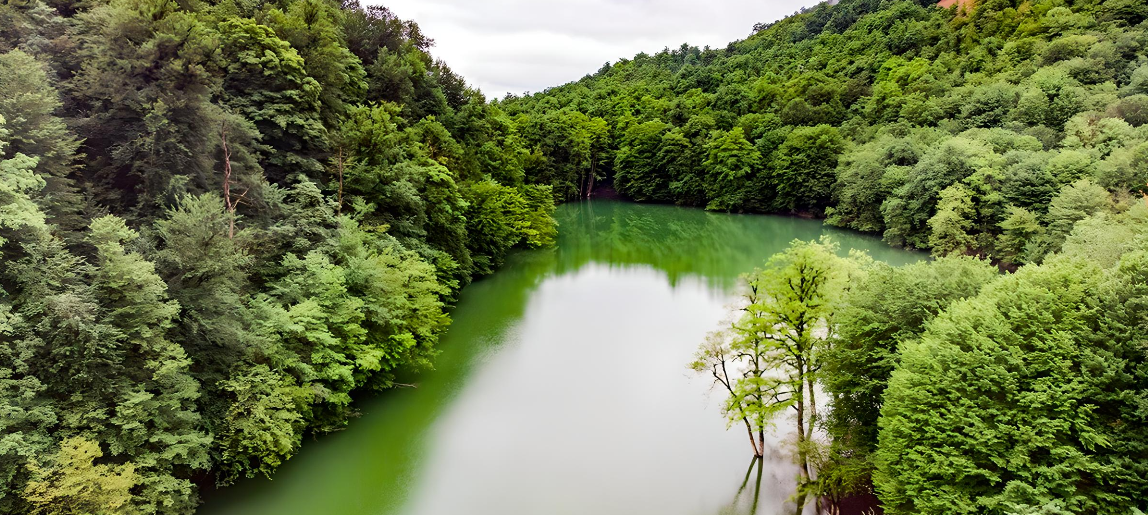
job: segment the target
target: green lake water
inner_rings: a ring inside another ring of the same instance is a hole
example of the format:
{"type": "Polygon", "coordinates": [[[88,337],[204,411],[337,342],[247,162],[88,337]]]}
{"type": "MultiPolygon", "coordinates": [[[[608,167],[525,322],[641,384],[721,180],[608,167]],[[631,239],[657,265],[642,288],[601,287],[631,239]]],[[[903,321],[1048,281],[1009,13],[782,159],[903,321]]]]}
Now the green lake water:
{"type": "Polygon", "coordinates": [[[924,259],[924,255],[890,248],[875,238],[826,227],[818,221],[783,217],[716,214],[692,209],[605,201],[561,205],[556,215],[561,225],[557,248],[515,253],[500,271],[467,287],[452,312],[453,324],[441,342],[435,369],[411,379],[418,387],[391,391],[357,403],[362,414],[345,431],[306,440],[301,451],[269,479],[257,478],[208,494],[199,513],[213,515],[624,515],[792,514],[791,496],[796,472],[780,441],[789,433],[782,424],[761,467],[750,468],[751,453],[744,430],[728,429],[719,409],[721,394],[685,367],[699,343],[720,324],[736,294],[738,276],[759,266],[794,239],[810,240],[829,233],[846,249],[865,249],[875,258],[895,265],[924,259]]]}

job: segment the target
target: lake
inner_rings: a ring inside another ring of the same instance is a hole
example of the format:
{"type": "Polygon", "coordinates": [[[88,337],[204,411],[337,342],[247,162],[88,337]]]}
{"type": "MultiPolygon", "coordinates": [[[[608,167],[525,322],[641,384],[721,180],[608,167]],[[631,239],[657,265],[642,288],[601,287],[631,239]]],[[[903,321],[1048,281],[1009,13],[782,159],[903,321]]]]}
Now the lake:
{"type": "Polygon", "coordinates": [[[361,416],[344,431],[312,439],[270,479],[256,478],[206,495],[200,513],[214,515],[449,515],[647,515],[794,514],[791,502],[797,468],[786,453],[785,441],[792,429],[782,421],[760,466],[751,466],[752,453],[743,427],[728,428],[719,410],[723,392],[711,389],[711,379],[686,369],[695,350],[708,332],[718,328],[737,292],[738,278],[796,239],[811,240],[829,233],[845,250],[864,249],[877,259],[897,265],[924,259],[925,255],[887,247],[877,238],[827,227],[818,221],[784,217],[709,213],[693,209],[598,200],[561,205],[555,215],[561,225],[556,248],[514,253],[498,272],[465,288],[452,314],[453,324],[441,341],[435,369],[406,379],[416,385],[358,401],[361,416]]]}

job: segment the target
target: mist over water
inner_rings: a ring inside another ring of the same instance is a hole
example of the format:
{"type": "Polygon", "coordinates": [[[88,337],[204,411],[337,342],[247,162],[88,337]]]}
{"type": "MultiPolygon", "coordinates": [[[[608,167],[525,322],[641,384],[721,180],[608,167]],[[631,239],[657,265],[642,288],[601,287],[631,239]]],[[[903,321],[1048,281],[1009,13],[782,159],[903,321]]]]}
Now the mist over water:
{"type": "Polygon", "coordinates": [[[387,392],[358,402],[362,415],[343,432],[320,436],[280,469],[271,481],[259,477],[208,495],[201,514],[308,514],[437,515],[634,514],[641,515],[792,514],[795,508],[789,501],[797,472],[782,441],[792,430],[781,424],[764,461],[753,464],[746,434],[736,426],[728,430],[718,409],[723,395],[685,367],[706,333],[718,327],[736,293],[738,275],[752,270],[795,239],[811,240],[830,233],[844,250],[865,249],[875,258],[896,264],[924,259],[923,255],[890,248],[873,238],[827,228],[817,221],[779,217],[715,214],[697,210],[595,200],[559,207],[560,236],[555,249],[517,253],[494,275],[467,287],[452,314],[454,322],[441,343],[435,370],[405,379],[418,387],[387,392]]]}

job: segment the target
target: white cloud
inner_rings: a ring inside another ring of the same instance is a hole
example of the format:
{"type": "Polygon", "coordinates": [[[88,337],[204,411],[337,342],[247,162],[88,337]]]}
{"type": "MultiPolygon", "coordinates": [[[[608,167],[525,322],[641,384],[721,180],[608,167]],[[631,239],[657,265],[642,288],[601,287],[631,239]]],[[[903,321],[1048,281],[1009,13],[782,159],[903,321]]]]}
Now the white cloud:
{"type": "Polygon", "coordinates": [[[435,40],[434,54],[491,98],[514,92],[537,91],[575,80],[600,68],[603,63],[631,57],[640,52],[654,53],[666,47],[676,48],[683,43],[700,46],[724,47],[728,42],[745,38],[755,23],[775,21],[819,0],[485,0],[387,0],[380,2],[400,17],[417,21],[425,35],[435,40]]]}

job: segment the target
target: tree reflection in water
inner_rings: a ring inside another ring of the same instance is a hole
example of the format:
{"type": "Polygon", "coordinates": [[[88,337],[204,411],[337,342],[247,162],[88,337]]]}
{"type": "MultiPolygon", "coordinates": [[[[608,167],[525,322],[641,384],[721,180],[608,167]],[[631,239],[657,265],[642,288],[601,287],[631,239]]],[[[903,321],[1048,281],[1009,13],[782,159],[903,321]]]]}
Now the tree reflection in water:
{"type": "MultiPolygon", "coordinates": [[[[780,459],[789,460],[790,456],[771,444],[766,457],[753,457],[738,488],[731,501],[720,509],[716,515],[758,515],[759,501],[762,495],[763,482],[772,479],[764,475],[764,471],[767,460],[774,464],[780,459]]],[[[768,515],[779,514],[792,514],[800,515],[805,511],[790,500],[785,502],[781,506],[771,505],[769,501],[763,507],[768,515]]],[[[767,491],[766,498],[770,500],[770,495],[767,491]]]]}

